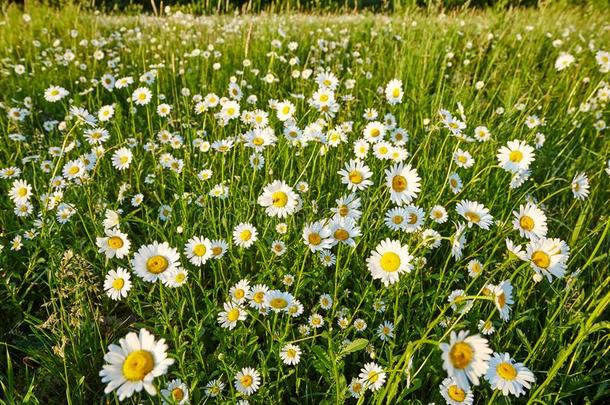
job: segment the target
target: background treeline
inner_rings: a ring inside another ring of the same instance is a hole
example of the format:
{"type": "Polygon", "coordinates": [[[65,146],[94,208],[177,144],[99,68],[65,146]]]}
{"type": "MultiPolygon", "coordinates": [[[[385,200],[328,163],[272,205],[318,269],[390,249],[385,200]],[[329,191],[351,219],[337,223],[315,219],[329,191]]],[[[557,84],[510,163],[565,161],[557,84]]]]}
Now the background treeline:
{"type": "MultiPolygon", "coordinates": [[[[363,11],[376,12],[399,12],[410,9],[451,10],[470,8],[490,8],[504,9],[514,7],[544,7],[549,5],[572,6],[591,6],[595,8],[610,9],[610,0],[82,0],[71,0],[84,8],[111,12],[119,12],[133,14],[145,12],[161,14],[166,6],[170,6],[173,12],[180,10],[184,12],[196,14],[240,13],[281,12],[303,12],[326,13],[353,12],[363,11]]],[[[47,0],[43,3],[60,8],[65,0],[47,0]]]]}

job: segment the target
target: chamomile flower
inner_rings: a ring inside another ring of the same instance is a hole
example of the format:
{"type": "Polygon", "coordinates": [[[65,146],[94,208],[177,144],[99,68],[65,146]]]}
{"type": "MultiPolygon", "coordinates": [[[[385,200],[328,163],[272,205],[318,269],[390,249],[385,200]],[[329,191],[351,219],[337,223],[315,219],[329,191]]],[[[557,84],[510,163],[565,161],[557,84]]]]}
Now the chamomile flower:
{"type": "Polygon", "coordinates": [[[535,382],[535,377],[533,373],[521,363],[518,363],[510,357],[509,353],[494,353],[489,362],[489,367],[485,375],[486,380],[490,383],[492,389],[501,391],[506,396],[511,394],[517,397],[525,393],[525,389],[531,388],[531,383],[535,382]]]}
{"type": "Polygon", "coordinates": [[[589,181],[587,175],[584,173],[578,173],[572,181],[571,186],[574,198],[580,200],[584,200],[588,197],[589,193],[589,181]]]}
{"type": "Polygon", "coordinates": [[[241,223],[234,228],[233,233],[233,240],[236,245],[240,247],[247,248],[251,247],[258,238],[257,236],[258,234],[256,228],[249,223],[241,223]]]}
{"type": "Polygon", "coordinates": [[[56,102],[67,96],[69,93],[65,88],[58,86],[51,86],[45,90],[44,96],[45,100],[49,101],[50,102],[56,102]]]}
{"type": "Polygon", "coordinates": [[[289,365],[295,365],[299,363],[301,355],[301,350],[299,346],[294,344],[287,344],[281,349],[280,356],[284,364],[289,365]]]}
{"type": "Polygon", "coordinates": [[[377,245],[376,249],[372,251],[367,261],[367,266],[372,275],[373,279],[379,279],[386,287],[397,282],[401,274],[410,272],[413,268],[411,261],[414,258],[409,253],[408,247],[401,245],[399,241],[395,241],[386,239],[377,245]]]}
{"type": "Polygon", "coordinates": [[[132,284],[130,278],[130,273],[126,270],[120,267],[115,270],[110,270],[106,276],[104,283],[104,289],[109,297],[114,300],[119,300],[127,296],[127,294],[131,288],[132,284]]]}
{"type": "Polygon", "coordinates": [[[230,301],[223,304],[223,309],[218,315],[217,320],[221,327],[226,329],[233,330],[236,326],[238,321],[244,321],[247,317],[247,312],[238,304],[234,302],[230,301]]]}
{"type": "Polygon", "coordinates": [[[441,224],[445,223],[448,219],[448,215],[446,210],[443,206],[439,205],[435,205],[431,210],[429,216],[433,221],[439,224],[441,224]]]}
{"type": "Polygon", "coordinates": [[[225,241],[220,239],[218,240],[211,240],[212,259],[213,258],[217,260],[218,260],[222,258],[228,249],[228,243],[225,241]]]}
{"type": "Polygon", "coordinates": [[[262,193],[258,199],[258,204],[264,207],[268,216],[283,218],[293,214],[296,210],[298,201],[298,197],[291,187],[282,181],[276,180],[264,187],[262,193]]]}
{"type": "Polygon", "coordinates": [[[265,306],[265,296],[269,290],[267,286],[262,284],[257,284],[252,287],[248,292],[246,297],[248,301],[248,305],[252,308],[259,309],[263,309],[265,306]]]}
{"type": "Polygon", "coordinates": [[[472,227],[473,224],[475,224],[481,228],[487,230],[489,230],[490,225],[492,225],[493,217],[489,213],[489,209],[486,208],[480,203],[468,200],[461,200],[456,206],[456,212],[460,215],[467,220],[468,227],[472,227]]]}
{"type": "Polygon", "coordinates": [[[488,320],[486,321],[480,320],[478,324],[478,328],[481,333],[485,335],[490,335],[494,333],[495,329],[492,321],[488,320]]]}
{"type": "Polygon", "coordinates": [[[403,96],[402,81],[395,79],[393,79],[386,85],[385,92],[386,99],[390,105],[395,105],[401,103],[403,96]]]}
{"type": "Polygon", "coordinates": [[[546,216],[542,210],[538,208],[535,204],[529,202],[525,205],[520,205],[519,211],[513,211],[514,218],[513,223],[513,229],[518,230],[521,236],[530,239],[535,239],[546,236],[547,230],[547,220],[546,216]]]}
{"type": "Polygon", "coordinates": [[[282,312],[286,312],[292,303],[294,298],[290,293],[284,292],[277,290],[269,290],[265,295],[265,307],[271,310],[276,313],[282,312]]]}
{"type": "Polygon", "coordinates": [[[209,239],[201,237],[194,237],[188,240],[184,248],[184,253],[192,264],[196,266],[201,266],[207,262],[212,256],[212,245],[209,239]]]}
{"type": "Polygon", "coordinates": [[[372,391],[378,391],[384,384],[386,380],[386,374],[380,366],[373,362],[371,362],[364,365],[360,372],[359,377],[362,382],[366,388],[372,391]]]}
{"type": "Polygon", "coordinates": [[[120,401],[132,396],[136,392],[140,392],[143,388],[151,395],[156,395],[156,390],[153,384],[154,378],[164,375],[175,361],[167,356],[167,346],[164,339],[155,340],[154,336],[145,329],[140,329],[139,334],[131,332],[119,341],[119,345],[112,344],[108,346],[108,352],[104,355],[105,364],[99,374],[103,383],[108,383],[104,390],[106,394],[116,390],[120,401]]]}
{"type": "Polygon", "coordinates": [[[137,275],[145,281],[153,282],[167,278],[171,271],[179,266],[180,256],[176,249],[170,247],[167,242],[160,243],[155,241],[152,244],[141,246],[134,256],[132,263],[133,268],[137,275]]]}
{"type": "Polygon", "coordinates": [[[345,218],[339,218],[338,220],[334,220],[330,221],[328,227],[331,234],[332,242],[332,246],[341,243],[345,244],[351,247],[355,247],[356,243],[354,238],[361,236],[361,230],[357,225],[355,220],[346,216],[345,218]]]}
{"type": "Polygon", "coordinates": [[[502,320],[508,321],[510,317],[510,313],[511,309],[510,305],[514,304],[512,297],[513,288],[511,284],[510,280],[504,280],[497,286],[493,289],[494,302],[502,320]]]}
{"type": "Polygon", "coordinates": [[[483,265],[480,261],[476,259],[473,259],[469,261],[467,266],[468,270],[468,275],[473,278],[478,276],[482,273],[483,269],[483,265]]]}
{"type": "Polygon", "coordinates": [[[122,147],[114,152],[112,159],[112,163],[115,168],[119,170],[123,170],[128,169],[130,165],[133,158],[133,153],[127,147],[122,147]]]}
{"type": "Polygon", "coordinates": [[[181,287],[186,283],[188,278],[188,274],[187,270],[181,267],[176,267],[173,269],[168,271],[167,275],[161,280],[164,285],[168,287],[175,288],[181,287]]]}
{"type": "Polygon", "coordinates": [[[328,249],[332,247],[331,231],[322,221],[318,221],[306,225],[303,231],[302,236],[305,243],[309,248],[312,252],[316,252],[328,249]]]}
{"type": "Polygon", "coordinates": [[[439,387],[441,394],[445,400],[448,405],[472,405],[474,400],[474,396],[470,388],[463,388],[458,385],[454,378],[448,377],[444,379],[439,387]]]}
{"type": "Polygon", "coordinates": [[[390,169],[385,171],[386,179],[386,184],[390,191],[390,200],[397,205],[407,204],[417,197],[420,190],[420,178],[418,175],[416,170],[409,165],[404,165],[402,163],[393,165],[390,169]]]}
{"type": "Polygon", "coordinates": [[[230,299],[234,302],[240,304],[246,300],[250,290],[250,285],[248,279],[242,279],[229,290],[230,299]]]}
{"type": "Polygon", "coordinates": [[[173,404],[171,405],[183,405],[189,403],[189,391],[187,385],[179,379],[176,379],[169,382],[166,386],[166,388],[161,390],[161,396],[164,398],[163,403],[165,405],[173,404]]]}
{"type": "Polygon", "coordinates": [[[394,336],[394,324],[388,321],[385,321],[377,327],[377,336],[383,341],[387,341],[393,338],[394,336]]]}
{"type": "Polygon", "coordinates": [[[23,204],[29,201],[32,194],[32,187],[24,180],[15,180],[12,185],[9,191],[9,197],[14,204],[23,204]]]}
{"type": "Polygon", "coordinates": [[[362,396],[366,390],[365,386],[359,378],[354,377],[350,383],[349,387],[348,387],[350,394],[353,398],[360,398],[361,394],[362,396]]]}
{"type": "Polygon", "coordinates": [[[569,247],[565,242],[560,239],[543,237],[535,240],[531,240],[526,246],[525,258],[530,264],[536,273],[546,276],[549,282],[552,282],[553,277],[559,278],[564,276],[567,266],[567,261],[569,257],[569,247]]]}
{"type": "Polygon", "coordinates": [[[534,148],[529,145],[524,141],[518,140],[512,140],[507,143],[507,145],[500,148],[497,154],[497,159],[501,168],[512,173],[518,173],[529,169],[530,164],[534,161],[534,148]]]}
{"type": "Polygon", "coordinates": [[[244,395],[251,395],[255,393],[260,387],[261,383],[260,373],[255,369],[250,367],[246,367],[241,369],[235,376],[234,383],[235,389],[239,392],[244,395]]]}
{"type": "Polygon", "coordinates": [[[453,330],[450,336],[450,343],[441,343],[439,346],[442,351],[443,367],[447,372],[449,376],[454,378],[457,384],[461,389],[465,390],[469,388],[471,382],[474,386],[479,384],[479,379],[487,370],[492,351],[488,345],[488,341],[478,335],[469,336],[469,331],[460,331],[456,334],[453,330]]]}
{"type": "Polygon", "coordinates": [[[369,180],[372,174],[368,166],[361,161],[352,159],[346,164],[344,169],[341,170],[337,173],[342,177],[342,183],[347,185],[348,190],[352,191],[359,190],[364,190],[373,184],[373,181],[369,180]]]}
{"type": "Polygon", "coordinates": [[[151,91],[146,87],[140,87],[135,90],[132,95],[132,101],[137,105],[142,106],[146,105],[151,101],[152,95],[151,91]]]}
{"type": "Polygon", "coordinates": [[[96,237],[96,243],[99,249],[100,253],[104,253],[108,259],[110,259],[116,256],[117,259],[121,259],[129,254],[131,243],[126,235],[117,229],[106,229],[105,231],[106,237],[96,237]]]}
{"type": "Polygon", "coordinates": [[[475,162],[471,155],[468,151],[464,151],[461,149],[457,149],[453,156],[453,159],[455,163],[458,167],[465,168],[469,168],[473,166],[475,162]]]}

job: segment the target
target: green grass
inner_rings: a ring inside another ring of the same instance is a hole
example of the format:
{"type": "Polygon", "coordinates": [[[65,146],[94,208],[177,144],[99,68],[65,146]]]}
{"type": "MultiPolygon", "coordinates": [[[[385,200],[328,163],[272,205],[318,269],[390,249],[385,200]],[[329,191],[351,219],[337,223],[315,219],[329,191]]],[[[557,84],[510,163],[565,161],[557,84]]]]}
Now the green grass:
{"type": "MultiPolygon", "coordinates": [[[[296,14],[230,17],[132,17],[93,15],[68,6],[60,11],[37,6],[27,9],[33,20],[27,24],[16,5],[4,5],[0,31],[0,168],[18,166],[32,188],[33,214],[19,219],[8,194],[14,180],[0,178],[0,302],[0,403],[115,403],[117,396],[105,395],[99,375],[108,345],[142,327],[167,340],[169,356],[175,359],[167,374],[154,380],[158,390],[175,377],[188,384],[192,403],[235,402],[234,375],[243,367],[255,367],[262,375],[262,386],[250,399],[251,403],[443,403],[438,387],[446,375],[437,343],[448,341],[451,331],[468,330],[475,335],[478,321],[492,319],[497,332],[488,337],[490,348],[524,363],[537,377],[530,391],[518,399],[492,391],[487,381],[473,388],[475,403],[594,403],[610,396],[609,336],[610,270],[608,263],[610,178],[605,171],[610,154],[607,128],[599,132],[594,123],[609,118],[607,101],[597,100],[587,112],[579,106],[594,99],[609,77],[596,65],[595,50],[609,50],[608,13],[583,8],[465,12],[443,16],[426,14],[322,16],[296,14]],[[392,207],[384,173],[392,163],[367,156],[374,185],[358,194],[362,201],[361,235],[355,248],[335,246],[336,265],[326,269],[301,240],[304,224],[329,217],[336,199],[349,192],[337,173],[354,155],[352,145],[368,122],[362,117],[367,107],[394,114],[398,125],[410,132],[407,161],[418,170],[422,189],[414,203],[427,212],[438,203],[447,209],[450,221],[439,226],[426,217],[425,228],[434,228],[444,237],[440,249],[425,250],[418,233],[391,231],[384,225],[384,213],[392,207]],[[131,240],[130,258],[142,245],[166,241],[181,252],[188,238],[199,235],[231,242],[226,255],[199,268],[180,257],[189,274],[187,284],[176,289],[144,282],[132,272],[132,289],[122,301],[110,301],[102,287],[107,272],[118,267],[131,268],[129,259],[106,259],[96,246],[96,237],[104,236],[104,210],[122,210],[120,228],[131,240]],[[351,94],[329,126],[354,121],[348,142],[327,150],[317,141],[296,149],[287,142],[268,100],[292,100],[301,130],[321,116],[306,101],[318,87],[312,78],[291,78],[293,69],[331,70],[341,81],[337,97],[351,94]],[[279,142],[264,151],[265,169],[253,171],[248,160],[252,150],[239,143],[227,153],[200,152],[191,144],[203,129],[209,142],[235,137],[250,128],[239,121],[221,127],[212,112],[195,115],[192,94],[227,96],[232,76],[244,81],[241,108],[266,110],[279,142]],[[64,121],[71,103],[95,113],[104,105],[115,104],[115,116],[103,125],[110,133],[105,153],[82,186],[70,182],[62,197],[77,210],[66,224],[58,223],[55,210],[44,210],[39,197],[51,189],[50,180],[69,161],[90,152],[83,125],[69,119],[65,130],[43,130],[45,120],[64,121]],[[507,253],[505,238],[526,243],[512,227],[513,213],[530,198],[540,202],[548,218],[548,236],[566,241],[570,248],[566,277],[535,283],[530,265],[507,253]],[[243,278],[294,294],[306,309],[299,318],[249,311],[248,318],[231,331],[221,328],[216,319],[233,285],[243,278]],[[401,241],[419,261],[411,273],[401,275],[400,282],[387,288],[371,277],[365,261],[385,237],[401,241]],[[267,217],[257,201],[263,187],[274,180],[309,183],[301,211],[283,221],[267,217]],[[544,146],[536,150],[530,179],[517,189],[509,189],[511,175],[498,167],[496,152],[510,140],[521,139],[534,146],[537,131],[546,135],[544,146]],[[470,227],[462,259],[450,257],[453,222],[464,221],[455,211],[455,204],[464,199],[479,201],[500,222],[487,231],[470,227]],[[488,126],[493,136],[489,142],[465,143],[440,125],[439,108],[458,114],[458,102],[463,106],[469,136],[478,125],[488,126]],[[185,138],[183,148],[159,147],[185,162],[180,174],[161,167],[156,156],[142,147],[164,128],[185,138]],[[366,362],[375,361],[387,372],[387,381],[377,393],[369,392],[359,401],[350,398],[346,387],[366,362]],[[510,321],[502,322],[492,302],[478,294],[483,285],[512,280],[514,299],[510,321]],[[132,92],[139,86],[138,77],[155,66],[158,70],[151,103],[130,114],[132,92]],[[233,227],[247,221],[257,227],[259,240],[247,250],[231,243],[233,227]],[[134,85],[111,92],[90,82],[106,73],[135,77],[134,85]],[[376,90],[395,78],[403,80],[403,103],[391,107],[376,90]],[[457,288],[474,298],[471,311],[462,316],[451,309],[446,298],[457,288]],[[131,168],[121,172],[112,167],[111,153],[135,140],[131,168]],[[297,341],[303,353],[298,366],[284,366],[278,354],[284,344],[297,341]],[[572,178],[583,171],[592,185],[587,200],[575,200],[571,190],[572,178]],[[313,311],[324,315],[325,326],[304,337],[297,329],[313,311]],[[362,333],[337,327],[338,313],[346,307],[348,320],[364,319],[369,327],[362,333]],[[457,168],[451,157],[458,148],[469,151],[477,162],[469,169],[457,168]],[[46,102],[43,94],[50,85],[64,86],[71,94],[57,103],[46,102]],[[221,398],[205,398],[204,384],[218,377],[226,384],[221,398]],[[26,96],[31,98],[30,114],[20,123],[6,118],[9,108],[23,108],[26,96]],[[384,344],[374,331],[385,320],[395,324],[394,338],[384,344]],[[38,234],[18,251],[10,250],[13,238],[33,228],[38,234]],[[561,50],[575,55],[576,62],[561,72],[553,67],[561,50]],[[105,39],[103,60],[94,60],[94,44],[79,45],[81,39],[105,39]],[[465,186],[458,195],[452,194],[446,178],[457,170],[465,186]],[[473,258],[484,263],[483,275],[471,280],[466,265],[473,258]],[[214,184],[229,185],[229,197],[223,200],[207,196],[214,184]],[[285,241],[287,252],[278,258],[269,249],[274,239],[285,241]],[[156,106],[164,101],[172,106],[171,119],[157,117],[156,106]],[[330,311],[320,309],[318,297],[325,292],[335,299],[330,311]],[[546,125],[530,130],[524,122],[532,114],[544,119],[546,125]],[[75,60],[64,67],[55,59],[70,47],[75,60]],[[172,206],[171,220],[160,221],[157,209],[165,204],[172,206]],[[218,55],[188,56],[194,49],[205,50],[212,44],[218,55]],[[196,174],[205,167],[213,171],[212,179],[200,181],[196,174]],[[143,193],[145,202],[136,208],[129,203],[134,194],[143,193]],[[377,299],[386,302],[385,314],[372,309],[377,299]],[[286,273],[297,279],[290,288],[281,283],[286,273]],[[280,236],[274,227],[285,221],[289,232],[280,236]],[[269,85],[261,79],[269,72],[280,80],[269,85]],[[51,160],[52,173],[41,171],[42,160],[51,160]],[[255,108],[244,101],[249,94],[259,98],[255,108]],[[52,157],[49,147],[64,149],[63,156],[52,157]],[[366,339],[346,349],[344,340],[366,339]],[[14,65],[24,65],[26,74],[15,74],[14,65]],[[17,133],[26,136],[22,143],[8,136],[17,133]],[[295,52],[286,47],[291,40],[299,43],[295,52]],[[289,66],[291,57],[299,57],[300,66],[289,66]],[[118,201],[120,186],[126,187],[123,201],[118,201]],[[144,182],[148,174],[155,174],[154,184],[144,182]],[[274,38],[283,42],[280,49],[271,46],[274,38]],[[180,95],[183,88],[190,89],[191,96],[180,95]],[[353,90],[343,84],[353,78],[353,90]]],[[[127,403],[162,401],[143,392],[127,403]]]]}

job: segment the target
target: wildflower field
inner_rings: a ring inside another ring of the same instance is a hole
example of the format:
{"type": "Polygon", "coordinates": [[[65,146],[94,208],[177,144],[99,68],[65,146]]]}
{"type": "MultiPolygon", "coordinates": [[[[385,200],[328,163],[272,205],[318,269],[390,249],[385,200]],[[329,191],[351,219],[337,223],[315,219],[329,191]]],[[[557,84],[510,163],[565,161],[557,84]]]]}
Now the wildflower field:
{"type": "Polygon", "coordinates": [[[413,9],[396,14],[305,15],[296,13],[197,17],[167,9],[157,15],[131,16],[33,5],[25,9],[3,3],[0,31],[0,404],[164,403],[169,404],[361,404],[606,403],[610,397],[610,128],[610,10],[585,7],[437,12],[413,9]]]}

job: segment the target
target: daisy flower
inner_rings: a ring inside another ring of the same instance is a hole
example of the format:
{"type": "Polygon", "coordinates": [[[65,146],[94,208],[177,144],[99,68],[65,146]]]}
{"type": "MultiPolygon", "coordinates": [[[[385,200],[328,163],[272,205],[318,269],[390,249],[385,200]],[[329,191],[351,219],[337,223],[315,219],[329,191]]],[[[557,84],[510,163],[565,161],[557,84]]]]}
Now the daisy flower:
{"type": "Polygon", "coordinates": [[[435,222],[439,224],[445,223],[448,219],[448,215],[446,210],[443,206],[439,205],[436,205],[431,209],[429,217],[435,222]]]}
{"type": "Polygon", "coordinates": [[[248,223],[241,223],[234,228],[233,233],[233,240],[236,245],[240,247],[247,248],[251,247],[258,238],[257,237],[258,233],[255,227],[248,223]]]}
{"type": "Polygon", "coordinates": [[[180,256],[176,249],[170,247],[167,242],[160,243],[155,241],[151,244],[142,246],[139,249],[134,255],[132,265],[137,275],[145,281],[151,282],[155,282],[160,279],[162,280],[168,277],[168,273],[179,266],[180,256]]]}
{"type": "Polygon", "coordinates": [[[394,326],[391,322],[387,321],[385,321],[377,327],[377,336],[383,341],[387,341],[394,337],[394,326]]]}
{"type": "Polygon", "coordinates": [[[104,391],[106,395],[116,389],[120,401],[132,396],[136,392],[140,392],[143,388],[151,395],[156,395],[156,390],[153,384],[154,378],[164,375],[169,367],[174,363],[173,359],[167,357],[167,346],[164,339],[156,341],[153,335],[145,329],[140,329],[139,334],[131,332],[119,341],[119,345],[112,344],[108,346],[108,352],[104,355],[105,364],[99,374],[103,383],[108,383],[104,391]]]}
{"type": "Polygon", "coordinates": [[[481,262],[478,260],[474,259],[469,261],[467,267],[469,276],[473,278],[476,277],[481,274],[483,270],[483,266],[481,262]]]}
{"type": "Polygon", "coordinates": [[[332,246],[331,232],[329,228],[321,221],[317,221],[306,225],[303,231],[302,236],[305,243],[309,248],[313,252],[317,252],[323,250],[330,249],[332,246]]]}
{"type": "Polygon", "coordinates": [[[29,201],[32,194],[32,187],[24,180],[15,180],[12,185],[9,191],[9,197],[13,202],[15,204],[23,204],[29,201]]]}
{"type": "Polygon", "coordinates": [[[386,287],[397,282],[401,273],[405,272],[409,273],[413,268],[411,261],[414,257],[410,255],[406,245],[401,245],[399,241],[395,241],[386,239],[377,245],[376,249],[372,251],[367,261],[367,266],[372,275],[373,279],[380,279],[386,287]]]}
{"type": "Polygon", "coordinates": [[[390,191],[390,198],[393,203],[397,205],[401,205],[405,203],[409,203],[416,198],[420,190],[420,178],[418,175],[416,170],[411,167],[411,165],[405,165],[401,164],[394,164],[390,169],[385,171],[386,179],[386,184],[390,191]]]}
{"type": "Polygon", "coordinates": [[[244,321],[247,317],[247,313],[239,304],[232,302],[226,302],[222,305],[224,310],[219,313],[217,319],[218,322],[222,328],[226,328],[230,330],[234,329],[238,321],[244,321]]]}
{"type": "Polygon", "coordinates": [[[454,194],[459,194],[457,193],[461,192],[463,186],[462,181],[460,177],[457,173],[454,173],[450,174],[449,179],[448,179],[451,190],[454,194]]]}
{"type": "Polygon", "coordinates": [[[301,350],[298,345],[291,344],[287,344],[281,349],[280,356],[284,364],[289,365],[295,365],[300,362],[301,350]]]}
{"type": "Polygon", "coordinates": [[[48,102],[56,102],[67,96],[70,93],[65,88],[58,86],[51,86],[45,90],[44,97],[48,102]]]}
{"type": "Polygon", "coordinates": [[[174,379],[167,384],[165,389],[161,389],[161,395],[163,398],[163,405],[183,405],[189,403],[189,393],[187,385],[179,379],[174,379]]]}
{"type": "Polygon", "coordinates": [[[251,395],[257,391],[260,387],[261,383],[260,373],[256,369],[248,367],[245,367],[240,371],[236,374],[234,382],[235,389],[239,392],[244,395],[251,395]]]}
{"type": "Polygon", "coordinates": [[[289,306],[293,303],[294,297],[290,293],[284,292],[277,290],[269,290],[265,295],[265,307],[271,310],[276,313],[283,312],[287,311],[289,306]]]}
{"type": "Polygon", "coordinates": [[[509,172],[514,173],[522,172],[528,169],[530,165],[534,160],[534,148],[528,145],[525,141],[517,140],[512,140],[507,143],[507,145],[500,148],[497,154],[497,159],[501,168],[509,172]]]}
{"type": "Polygon", "coordinates": [[[546,216],[542,210],[538,208],[535,204],[528,202],[525,206],[520,204],[519,211],[512,211],[515,218],[513,221],[513,229],[518,230],[520,234],[520,236],[525,237],[531,240],[546,236],[547,230],[547,220],[546,216]]]}
{"type": "Polygon", "coordinates": [[[364,383],[364,386],[372,391],[378,391],[382,387],[386,380],[386,374],[380,366],[373,362],[371,362],[364,365],[360,372],[359,376],[360,380],[364,383]]]}
{"type": "Polygon", "coordinates": [[[478,225],[481,229],[489,230],[490,225],[492,224],[493,218],[489,213],[489,209],[486,208],[481,204],[477,202],[466,200],[461,200],[456,206],[456,212],[468,221],[468,227],[470,227],[474,224],[478,225]]]}
{"type": "Polygon", "coordinates": [[[246,297],[249,302],[248,303],[251,308],[260,309],[265,308],[265,297],[269,289],[266,285],[261,284],[257,284],[252,287],[248,292],[246,297]]]}
{"type": "Polygon", "coordinates": [[[340,170],[338,173],[342,178],[342,183],[347,185],[347,187],[350,191],[363,190],[367,188],[373,184],[373,181],[368,179],[373,175],[368,166],[361,161],[352,159],[345,165],[345,169],[340,170]]]}
{"type": "Polygon", "coordinates": [[[169,273],[161,280],[164,285],[168,287],[175,288],[180,287],[185,284],[188,278],[188,274],[187,270],[181,267],[177,267],[167,272],[169,273]]]}
{"type": "Polygon", "coordinates": [[[197,266],[201,266],[207,262],[212,256],[212,246],[210,240],[206,238],[200,237],[194,237],[188,240],[184,248],[184,253],[187,257],[191,264],[197,266]]]}
{"type": "Polygon", "coordinates": [[[441,394],[445,400],[448,405],[472,405],[474,400],[474,396],[470,388],[464,389],[460,387],[452,377],[448,377],[444,379],[439,387],[441,394]]]}
{"type": "Polygon", "coordinates": [[[126,234],[122,233],[118,228],[112,228],[105,231],[106,237],[96,237],[96,243],[99,249],[100,253],[104,253],[108,259],[110,259],[116,256],[119,260],[129,254],[131,244],[126,234]]]}
{"type": "Polygon", "coordinates": [[[274,182],[265,186],[262,193],[258,198],[258,204],[264,207],[268,216],[283,218],[293,214],[296,210],[298,201],[298,197],[291,187],[287,185],[284,181],[275,180],[274,182]]]}
{"type": "Polygon", "coordinates": [[[126,297],[132,285],[130,279],[130,273],[126,270],[120,267],[115,270],[110,270],[106,276],[104,283],[104,289],[109,297],[114,300],[119,300],[122,298],[126,297]]]}
{"type": "Polygon", "coordinates": [[[464,151],[460,149],[457,149],[453,156],[453,159],[455,163],[458,167],[465,168],[469,168],[473,166],[475,162],[471,155],[468,151],[464,151]]]}
{"type": "Polygon", "coordinates": [[[587,175],[584,173],[578,173],[572,181],[571,186],[574,198],[580,200],[584,200],[588,197],[589,193],[589,181],[587,175]]]}
{"type": "Polygon", "coordinates": [[[492,389],[501,391],[506,396],[511,394],[517,397],[525,393],[525,388],[530,389],[531,383],[535,382],[535,377],[533,373],[521,363],[517,363],[510,357],[509,353],[494,353],[489,362],[489,367],[485,376],[486,380],[490,383],[492,389]]]}
{"type": "Polygon", "coordinates": [[[489,320],[486,321],[480,320],[478,324],[478,328],[481,333],[485,335],[490,335],[494,333],[495,329],[493,323],[489,320]]]}
{"type": "Polygon", "coordinates": [[[340,219],[331,221],[328,227],[331,234],[332,240],[332,247],[338,243],[342,243],[347,245],[351,247],[355,247],[356,243],[354,238],[361,236],[361,230],[357,225],[355,220],[349,217],[341,218],[340,219]]]}
{"type": "Polygon", "coordinates": [[[349,387],[348,387],[350,394],[353,398],[360,398],[360,397],[366,390],[365,386],[364,385],[360,379],[354,377],[350,383],[349,387]]]}
{"type": "Polygon", "coordinates": [[[395,105],[401,103],[403,96],[402,81],[395,79],[393,79],[386,85],[385,92],[386,99],[390,105],[395,105]]]}
{"type": "Polygon", "coordinates": [[[441,343],[439,346],[442,351],[443,367],[447,372],[449,376],[454,378],[458,386],[465,390],[469,388],[471,382],[474,386],[479,384],[479,377],[485,374],[492,351],[488,345],[488,341],[478,335],[469,336],[469,331],[460,331],[456,334],[453,330],[450,336],[450,343],[441,343]]]}
{"type": "Polygon", "coordinates": [[[246,279],[242,279],[229,290],[230,299],[234,302],[239,304],[243,303],[246,299],[249,293],[250,289],[249,281],[246,279]]]}
{"type": "Polygon", "coordinates": [[[137,105],[142,106],[147,105],[150,101],[152,97],[152,93],[151,92],[148,88],[144,87],[140,87],[135,90],[132,95],[132,101],[137,105]]]}
{"type": "Polygon", "coordinates": [[[530,264],[536,273],[546,276],[549,282],[552,282],[553,277],[563,277],[567,266],[567,261],[569,257],[569,247],[564,241],[554,238],[547,238],[543,237],[529,242],[526,246],[525,258],[530,264]]]}
{"type": "Polygon", "coordinates": [[[510,280],[503,280],[499,285],[494,288],[493,293],[495,305],[498,310],[500,314],[500,318],[505,321],[508,321],[510,317],[510,313],[511,309],[510,305],[514,304],[512,297],[513,286],[511,285],[510,280]]]}
{"type": "Polygon", "coordinates": [[[114,152],[112,159],[112,163],[115,168],[119,170],[123,170],[128,169],[130,165],[133,157],[133,153],[127,147],[122,147],[114,152]]]}

